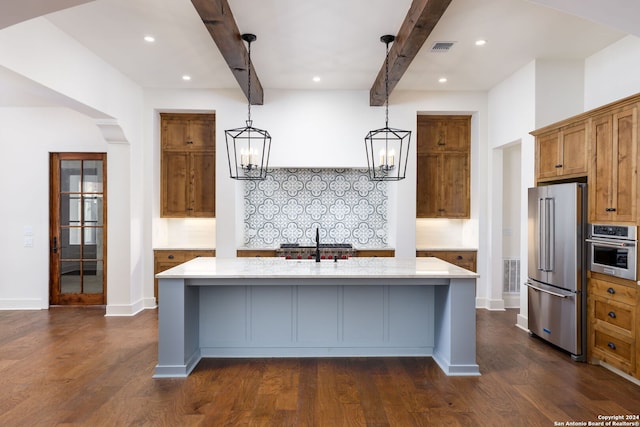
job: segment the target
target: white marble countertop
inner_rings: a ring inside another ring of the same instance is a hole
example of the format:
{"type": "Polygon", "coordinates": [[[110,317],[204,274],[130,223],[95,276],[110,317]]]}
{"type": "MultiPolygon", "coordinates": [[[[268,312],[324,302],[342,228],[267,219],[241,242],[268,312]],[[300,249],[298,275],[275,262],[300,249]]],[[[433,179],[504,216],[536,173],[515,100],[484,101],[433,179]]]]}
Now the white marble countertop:
{"type": "Polygon", "coordinates": [[[478,249],[474,247],[467,247],[453,246],[451,247],[417,247],[416,250],[419,251],[474,251],[478,252],[478,249]]]}
{"type": "Polygon", "coordinates": [[[156,275],[157,278],[183,278],[187,279],[210,278],[372,278],[478,278],[478,274],[467,270],[433,257],[415,258],[351,258],[347,260],[332,261],[324,260],[318,263],[313,260],[287,260],[283,258],[224,258],[200,257],[167,270],[156,275]]]}

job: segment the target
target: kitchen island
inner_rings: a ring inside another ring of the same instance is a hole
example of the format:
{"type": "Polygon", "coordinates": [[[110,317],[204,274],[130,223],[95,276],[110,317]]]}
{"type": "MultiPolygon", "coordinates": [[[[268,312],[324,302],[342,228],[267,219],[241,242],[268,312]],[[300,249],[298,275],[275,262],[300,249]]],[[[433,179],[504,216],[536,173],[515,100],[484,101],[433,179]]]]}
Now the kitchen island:
{"type": "Polygon", "coordinates": [[[159,280],[159,328],[158,361],[153,378],[187,377],[201,358],[274,357],[347,357],[416,356],[432,357],[447,375],[480,375],[476,361],[475,308],[476,274],[435,258],[355,258],[340,261],[286,260],[282,258],[243,258],[223,259],[201,257],[155,275],[159,280]]]}

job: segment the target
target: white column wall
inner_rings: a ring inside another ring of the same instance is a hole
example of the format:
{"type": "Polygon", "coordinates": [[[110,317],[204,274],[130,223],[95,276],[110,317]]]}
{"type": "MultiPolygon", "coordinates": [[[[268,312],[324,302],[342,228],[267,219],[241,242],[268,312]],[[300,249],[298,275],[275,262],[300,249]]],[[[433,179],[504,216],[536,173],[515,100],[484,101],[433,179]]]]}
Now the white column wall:
{"type": "MultiPolygon", "coordinates": [[[[109,171],[109,218],[113,220],[108,225],[108,254],[112,254],[115,259],[107,259],[107,314],[132,315],[144,305],[142,288],[145,259],[138,230],[143,221],[142,200],[144,189],[142,182],[142,94],[141,89],[122,74],[43,18],[37,18],[3,29],[0,33],[0,65],[34,82],[34,87],[39,86],[46,88],[52,104],[71,109],[97,120],[110,119],[121,131],[122,137],[119,145],[105,144],[105,135],[101,136],[102,151],[106,151],[109,171]],[[132,223],[136,226],[132,233],[132,223]]],[[[36,288],[39,301],[48,301],[48,286],[42,287],[41,282],[27,285],[26,295],[36,288]]],[[[78,145],[73,151],[97,151],[84,141],[70,140],[66,145],[78,145]]],[[[44,154],[34,141],[30,141],[27,146],[38,155],[44,154]]],[[[50,151],[69,151],[64,144],[51,146],[50,151]]],[[[48,273],[48,261],[33,267],[48,273]]],[[[53,126],[52,131],[64,136],[65,130],[53,126]]],[[[48,185],[48,176],[39,176],[43,183],[48,185]]],[[[26,126],[40,126],[39,121],[34,121],[26,126]]],[[[86,119],[75,116],[78,125],[86,119]]],[[[13,160],[3,156],[2,164],[13,160]]],[[[65,124],[72,128],[76,126],[72,121],[65,124]]],[[[35,166],[45,170],[46,163],[35,166]]],[[[93,122],[94,130],[98,132],[97,122],[93,122]]],[[[23,153],[32,153],[23,147],[23,153]]],[[[47,304],[40,304],[41,309],[47,304]]]]}

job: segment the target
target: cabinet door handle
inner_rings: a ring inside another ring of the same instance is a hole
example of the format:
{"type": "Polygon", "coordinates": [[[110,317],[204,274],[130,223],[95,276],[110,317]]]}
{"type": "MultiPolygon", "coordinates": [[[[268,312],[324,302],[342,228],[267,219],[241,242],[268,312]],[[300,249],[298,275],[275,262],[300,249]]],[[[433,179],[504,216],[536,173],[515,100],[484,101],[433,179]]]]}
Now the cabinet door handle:
{"type": "Polygon", "coordinates": [[[174,255],[168,255],[168,259],[174,259],[174,255]]]}
{"type": "Polygon", "coordinates": [[[555,168],[561,168],[564,166],[561,164],[557,164],[556,163],[555,168]]]}
{"type": "Polygon", "coordinates": [[[616,210],[616,208],[606,208],[605,211],[608,212],[615,212],[616,210]]]}
{"type": "Polygon", "coordinates": [[[457,260],[462,260],[463,258],[463,256],[459,255],[456,256],[457,260]]]}
{"type": "Polygon", "coordinates": [[[611,287],[610,286],[607,290],[608,293],[613,295],[614,294],[616,293],[615,289],[611,287]]]}
{"type": "Polygon", "coordinates": [[[57,242],[57,238],[55,235],[53,238],[53,242],[52,251],[53,253],[57,253],[58,249],[57,242]]]}
{"type": "Polygon", "coordinates": [[[189,140],[188,141],[187,139],[186,144],[193,144],[193,141],[189,140]]]}
{"type": "Polygon", "coordinates": [[[608,314],[609,317],[613,319],[617,318],[616,317],[616,315],[614,311],[610,311],[608,314]]]}
{"type": "Polygon", "coordinates": [[[610,341],[607,345],[610,349],[615,350],[616,348],[616,347],[615,343],[611,342],[610,341]]]}

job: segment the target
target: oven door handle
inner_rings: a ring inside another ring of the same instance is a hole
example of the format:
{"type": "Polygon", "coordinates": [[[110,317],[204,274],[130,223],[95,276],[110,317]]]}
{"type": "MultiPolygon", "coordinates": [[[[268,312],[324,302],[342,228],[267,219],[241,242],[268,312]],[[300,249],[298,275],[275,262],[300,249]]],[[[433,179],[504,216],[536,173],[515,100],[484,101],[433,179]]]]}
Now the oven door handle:
{"type": "Polygon", "coordinates": [[[548,294],[562,298],[566,298],[573,295],[566,295],[554,292],[544,289],[535,286],[529,282],[525,282],[524,285],[537,291],[543,292],[548,294]]]}
{"type": "Polygon", "coordinates": [[[615,248],[626,247],[634,247],[637,245],[633,242],[613,242],[594,239],[585,239],[586,242],[598,245],[615,248]]]}

